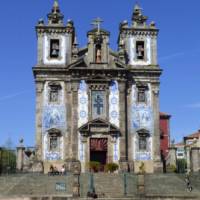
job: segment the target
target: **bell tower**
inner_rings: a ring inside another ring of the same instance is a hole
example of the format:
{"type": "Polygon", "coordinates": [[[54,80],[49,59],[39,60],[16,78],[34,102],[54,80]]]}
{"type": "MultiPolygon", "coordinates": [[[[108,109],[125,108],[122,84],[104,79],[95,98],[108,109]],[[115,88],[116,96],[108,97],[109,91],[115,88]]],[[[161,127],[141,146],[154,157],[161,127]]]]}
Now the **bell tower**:
{"type": "Polygon", "coordinates": [[[138,171],[142,161],[143,162],[147,172],[161,171],[160,152],[160,140],[159,117],[159,86],[160,82],[159,78],[162,71],[157,62],[157,40],[158,30],[152,21],[149,25],[147,22],[147,17],[143,15],[141,7],[137,4],[134,7],[132,15],[132,21],[130,26],[126,20],[121,23],[119,27],[120,31],[118,40],[119,52],[118,50],[119,59],[126,64],[130,71],[128,83],[128,111],[127,115],[130,120],[128,124],[128,147],[129,145],[128,156],[130,166],[134,166],[134,171],[138,171]]]}
{"type": "Polygon", "coordinates": [[[48,19],[48,23],[46,24],[45,24],[43,19],[40,19],[36,27],[36,31],[38,40],[38,65],[46,65],[50,66],[55,65],[65,65],[71,63],[72,51],[72,46],[74,41],[74,37],[75,29],[73,23],[73,21],[69,20],[68,21],[66,27],[63,22],[64,16],[61,12],[59,6],[58,2],[55,0],[54,3],[53,7],[50,13],[47,15],[48,19]]]}
{"type": "Polygon", "coordinates": [[[74,58],[77,54],[75,51],[77,44],[75,36],[75,28],[72,20],[67,21],[66,26],[64,23],[64,15],[62,14],[57,0],[55,0],[51,12],[47,15],[48,21],[47,23],[41,18],[36,26],[38,53],[38,57],[36,66],[33,69],[35,79],[36,91],[36,154],[38,162],[42,162],[45,172],[49,171],[49,167],[52,163],[56,165],[61,166],[66,159],[70,157],[69,132],[68,123],[69,119],[67,118],[69,111],[68,105],[70,98],[67,98],[67,92],[70,88],[68,79],[64,76],[64,70],[72,63],[74,58]]]}
{"type": "Polygon", "coordinates": [[[127,54],[127,63],[131,66],[135,66],[144,65],[142,66],[152,65],[156,66],[157,64],[157,40],[158,30],[155,25],[156,24],[152,21],[148,26],[147,21],[148,17],[147,17],[143,15],[141,7],[137,4],[134,7],[132,15],[132,23],[130,27],[129,28],[128,23],[125,19],[120,25],[120,32],[119,39],[118,43],[119,47],[123,44],[127,54]]]}

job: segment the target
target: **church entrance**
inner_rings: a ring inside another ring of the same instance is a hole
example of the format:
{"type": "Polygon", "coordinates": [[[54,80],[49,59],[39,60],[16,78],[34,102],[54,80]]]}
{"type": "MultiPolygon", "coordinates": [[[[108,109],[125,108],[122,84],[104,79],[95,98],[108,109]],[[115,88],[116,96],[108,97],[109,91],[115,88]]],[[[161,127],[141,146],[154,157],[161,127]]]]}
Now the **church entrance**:
{"type": "Polygon", "coordinates": [[[108,142],[107,138],[91,138],[90,141],[90,161],[95,161],[100,163],[101,167],[100,166],[100,171],[103,171],[104,169],[104,165],[106,164],[107,160],[107,156],[108,142]]]}

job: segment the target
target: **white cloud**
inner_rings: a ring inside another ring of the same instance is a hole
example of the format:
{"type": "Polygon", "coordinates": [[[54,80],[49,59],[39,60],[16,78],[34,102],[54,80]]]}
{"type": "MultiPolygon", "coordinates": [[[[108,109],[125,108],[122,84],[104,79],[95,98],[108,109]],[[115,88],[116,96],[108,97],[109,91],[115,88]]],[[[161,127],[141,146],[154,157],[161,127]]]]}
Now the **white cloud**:
{"type": "Polygon", "coordinates": [[[165,60],[173,59],[173,58],[185,55],[185,52],[177,52],[179,53],[170,54],[172,55],[164,56],[159,58],[160,61],[165,60]]]}
{"type": "Polygon", "coordinates": [[[3,101],[15,98],[16,97],[26,93],[30,91],[29,90],[25,90],[20,92],[15,93],[0,97],[0,101],[3,101]]]}
{"type": "Polygon", "coordinates": [[[200,108],[200,102],[198,103],[197,103],[185,105],[186,108],[200,108]]]}

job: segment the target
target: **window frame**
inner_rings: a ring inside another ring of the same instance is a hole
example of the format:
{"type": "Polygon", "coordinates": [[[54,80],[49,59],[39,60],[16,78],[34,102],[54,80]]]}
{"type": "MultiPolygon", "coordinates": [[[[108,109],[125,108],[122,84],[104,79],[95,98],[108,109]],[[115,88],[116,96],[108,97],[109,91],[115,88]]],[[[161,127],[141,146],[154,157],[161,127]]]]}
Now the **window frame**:
{"type": "Polygon", "coordinates": [[[48,86],[49,90],[48,95],[48,102],[51,104],[60,104],[61,100],[61,99],[60,95],[61,97],[62,85],[61,87],[60,83],[49,83],[48,86]],[[51,95],[53,91],[54,93],[57,92],[57,99],[54,101],[51,100],[51,95]]]}

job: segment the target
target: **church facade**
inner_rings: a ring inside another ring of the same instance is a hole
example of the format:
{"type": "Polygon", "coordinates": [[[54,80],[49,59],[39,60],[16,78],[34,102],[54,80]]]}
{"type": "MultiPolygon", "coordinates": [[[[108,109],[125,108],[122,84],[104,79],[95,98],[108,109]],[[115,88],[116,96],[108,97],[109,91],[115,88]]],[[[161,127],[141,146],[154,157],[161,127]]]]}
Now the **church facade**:
{"type": "Polygon", "coordinates": [[[86,48],[79,48],[76,35],[74,23],[70,19],[65,26],[63,21],[64,17],[61,12],[57,1],[55,1],[52,10],[48,15],[48,22],[46,25],[44,20],[39,20],[36,29],[38,45],[38,58],[37,63],[33,70],[35,80],[36,92],[36,154],[37,160],[43,163],[44,171],[48,171],[50,165],[55,165],[60,166],[64,164],[68,166],[72,163],[76,162],[80,163],[82,172],[87,171],[89,161],[97,161],[104,165],[107,163],[117,163],[120,170],[125,171],[129,170],[137,172],[142,163],[144,163],[146,172],[153,172],[161,170],[160,147],[159,110],[159,78],[162,71],[157,62],[157,40],[158,30],[153,22],[147,25],[147,17],[142,14],[141,8],[136,4],[133,10],[131,26],[127,21],[121,22],[119,27],[118,48],[116,52],[109,47],[109,38],[110,34],[107,30],[102,29],[100,25],[102,21],[98,18],[94,21],[94,28],[87,32],[88,43],[86,48]]]}

